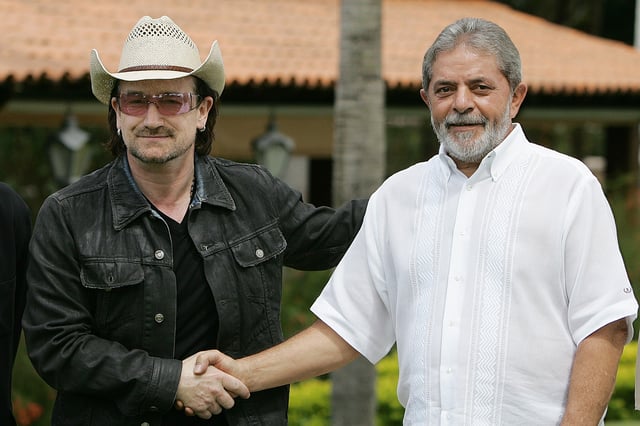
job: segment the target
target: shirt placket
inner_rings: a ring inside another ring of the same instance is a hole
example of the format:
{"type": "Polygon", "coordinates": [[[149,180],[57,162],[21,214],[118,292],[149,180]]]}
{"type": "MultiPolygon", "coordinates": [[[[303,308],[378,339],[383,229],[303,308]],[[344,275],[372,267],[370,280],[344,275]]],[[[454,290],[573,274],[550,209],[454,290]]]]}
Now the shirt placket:
{"type": "Polygon", "coordinates": [[[455,221],[453,227],[453,234],[446,295],[444,308],[440,365],[441,425],[454,424],[454,410],[456,406],[460,407],[461,402],[457,396],[456,389],[462,379],[459,374],[459,353],[464,302],[468,288],[468,278],[465,272],[469,270],[469,264],[472,260],[470,253],[470,240],[472,221],[477,208],[478,191],[474,183],[466,179],[459,191],[458,205],[455,214],[455,221]]]}

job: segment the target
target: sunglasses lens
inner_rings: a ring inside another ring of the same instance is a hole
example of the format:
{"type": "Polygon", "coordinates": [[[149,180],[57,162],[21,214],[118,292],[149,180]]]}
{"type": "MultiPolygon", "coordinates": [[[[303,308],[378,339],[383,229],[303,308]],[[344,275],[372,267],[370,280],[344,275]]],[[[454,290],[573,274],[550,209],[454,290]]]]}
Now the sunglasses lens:
{"type": "Polygon", "coordinates": [[[164,115],[174,115],[184,113],[190,111],[190,99],[189,94],[183,93],[178,93],[176,94],[171,94],[159,95],[156,101],[156,105],[160,113],[164,115]]]}
{"type": "Polygon", "coordinates": [[[144,95],[140,94],[130,94],[122,93],[119,98],[119,104],[120,108],[125,114],[135,116],[140,116],[145,114],[148,108],[148,104],[147,100],[144,95]]]}
{"type": "Polygon", "coordinates": [[[138,93],[122,93],[119,97],[119,104],[121,111],[128,115],[137,116],[142,116],[146,114],[150,104],[153,103],[156,107],[159,113],[163,115],[173,115],[182,114],[191,111],[195,106],[192,105],[193,99],[197,100],[199,96],[188,93],[168,93],[150,96],[138,93]]]}

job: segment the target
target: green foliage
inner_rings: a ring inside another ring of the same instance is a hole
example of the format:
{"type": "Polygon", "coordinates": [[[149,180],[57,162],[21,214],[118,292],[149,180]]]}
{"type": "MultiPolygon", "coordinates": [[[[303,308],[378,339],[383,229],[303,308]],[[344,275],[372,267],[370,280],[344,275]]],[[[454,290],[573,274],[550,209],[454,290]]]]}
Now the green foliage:
{"type": "Polygon", "coordinates": [[[416,117],[400,117],[390,116],[387,123],[386,166],[386,176],[389,176],[420,161],[424,161],[437,153],[439,145],[431,128],[428,122],[428,118],[423,114],[416,117]]]}
{"type": "MultiPolygon", "coordinates": [[[[289,413],[290,425],[295,426],[326,426],[330,424],[330,402],[331,382],[323,377],[306,381],[292,385],[289,413]]],[[[606,419],[607,423],[613,421],[640,421],[640,413],[634,410],[634,396],[635,368],[637,348],[637,340],[625,346],[620,362],[616,382],[616,386],[608,408],[606,419]]],[[[394,351],[376,365],[377,377],[376,387],[377,397],[377,426],[401,426],[404,410],[397,399],[397,386],[398,374],[397,353],[394,351]]]]}
{"type": "Polygon", "coordinates": [[[640,255],[640,232],[638,232],[640,225],[640,207],[635,200],[640,194],[629,197],[624,195],[617,195],[609,196],[609,200],[616,220],[620,248],[627,270],[628,275],[635,293],[636,297],[640,296],[640,264],[637,260],[640,255]]]}
{"type": "Polygon", "coordinates": [[[398,361],[395,349],[391,354],[384,358],[376,365],[377,377],[376,384],[377,406],[377,417],[376,421],[378,426],[401,426],[404,414],[404,409],[400,404],[397,398],[398,372],[398,361]]]}
{"type": "MultiPolygon", "coordinates": [[[[330,424],[331,381],[324,377],[297,383],[292,385],[289,409],[289,423],[293,426],[325,426],[330,424]]],[[[377,405],[377,415],[376,422],[377,426],[401,426],[404,412],[403,408],[398,401],[396,394],[398,376],[397,353],[393,351],[376,365],[377,377],[376,383],[377,405]]]]}
{"type": "MultiPolygon", "coordinates": [[[[309,308],[330,277],[331,271],[302,272],[285,268],[285,278],[283,288],[283,303],[282,312],[283,328],[286,336],[292,335],[311,324],[315,319],[309,308]]],[[[331,381],[326,377],[321,377],[292,385],[289,409],[289,423],[293,426],[325,426],[330,424],[331,381]]],[[[404,410],[398,401],[396,394],[398,376],[397,355],[394,351],[376,365],[377,377],[376,385],[377,403],[377,426],[401,426],[404,410]]]]}
{"type": "Polygon", "coordinates": [[[46,384],[38,375],[34,369],[27,356],[24,344],[24,340],[22,340],[19,347],[14,369],[13,384],[14,415],[19,426],[43,426],[50,425],[51,412],[55,396],[55,391],[46,384]]]}
{"type": "Polygon", "coordinates": [[[638,344],[636,340],[625,346],[619,365],[616,380],[616,386],[609,405],[607,413],[606,420],[633,420],[640,421],[640,413],[634,410],[634,394],[636,357],[638,344]]]}
{"type": "MultiPolygon", "coordinates": [[[[53,137],[59,129],[42,127],[5,127],[0,129],[0,180],[12,186],[25,200],[31,210],[34,219],[44,199],[59,187],[53,179],[53,175],[49,160],[48,147],[53,137]]],[[[105,128],[85,128],[91,135],[88,143],[92,153],[92,160],[88,172],[105,164],[111,159],[111,155],[101,145],[107,138],[105,128]]]]}
{"type": "Polygon", "coordinates": [[[49,165],[45,160],[48,156],[46,151],[49,134],[49,130],[41,128],[2,128],[0,132],[0,181],[4,181],[15,189],[25,200],[31,209],[34,216],[41,204],[43,199],[55,189],[55,185],[52,180],[49,165]]]}
{"type": "Polygon", "coordinates": [[[315,316],[308,310],[321,291],[329,279],[331,271],[300,271],[288,268],[284,268],[283,296],[283,301],[281,311],[281,319],[284,335],[289,337],[307,327],[315,320],[315,316]]]}
{"type": "Polygon", "coordinates": [[[313,379],[306,381],[294,384],[291,387],[289,407],[289,422],[292,425],[305,426],[322,426],[327,425],[330,414],[330,406],[331,382],[326,379],[313,379]]]}

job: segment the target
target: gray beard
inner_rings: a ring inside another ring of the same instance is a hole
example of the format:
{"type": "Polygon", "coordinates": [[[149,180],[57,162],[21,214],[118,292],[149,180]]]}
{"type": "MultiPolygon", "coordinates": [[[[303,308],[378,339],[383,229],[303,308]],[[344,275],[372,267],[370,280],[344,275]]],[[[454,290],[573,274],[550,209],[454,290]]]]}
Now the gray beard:
{"type": "Polygon", "coordinates": [[[443,122],[436,123],[432,115],[431,120],[432,126],[440,144],[443,146],[446,153],[453,158],[464,163],[472,163],[479,164],[486,155],[502,142],[507,135],[511,127],[512,123],[510,117],[510,109],[508,106],[500,119],[492,122],[482,115],[472,116],[467,116],[455,112],[448,115],[443,122]],[[455,138],[448,133],[448,127],[454,123],[461,124],[484,123],[484,131],[477,140],[472,141],[473,132],[458,133],[455,138]]]}

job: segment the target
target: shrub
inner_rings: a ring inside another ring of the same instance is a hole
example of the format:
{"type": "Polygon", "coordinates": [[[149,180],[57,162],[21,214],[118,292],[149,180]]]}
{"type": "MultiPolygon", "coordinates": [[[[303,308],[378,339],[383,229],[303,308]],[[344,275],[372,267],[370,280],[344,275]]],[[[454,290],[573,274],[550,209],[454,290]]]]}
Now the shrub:
{"type": "MultiPolygon", "coordinates": [[[[309,380],[291,385],[291,400],[289,410],[289,418],[291,426],[325,426],[330,424],[330,399],[331,385],[330,381],[323,378],[309,380]]],[[[640,420],[640,413],[634,410],[635,367],[637,348],[637,340],[625,346],[618,370],[615,389],[608,408],[606,421],[617,421],[640,420]]],[[[397,353],[394,351],[376,365],[377,377],[376,387],[377,399],[377,426],[389,426],[402,425],[404,410],[397,399],[397,384],[398,376],[397,353]]]]}
{"type": "Polygon", "coordinates": [[[638,341],[634,341],[625,346],[618,369],[615,389],[610,402],[607,413],[606,420],[640,420],[640,414],[634,410],[635,367],[638,341]]]}
{"type": "Polygon", "coordinates": [[[299,426],[322,426],[326,425],[330,416],[330,409],[329,405],[331,388],[331,384],[329,380],[323,379],[312,379],[292,385],[289,406],[289,424],[299,426]]]}
{"type": "MultiPolygon", "coordinates": [[[[291,388],[291,394],[289,408],[289,423],[293,426],[325,426],[330,424],[330,417],[331,381],[324,377],[293,384],[291,388]]],[[[398,401],[396,392],[398,377],[397,355],[395,350],[376,365],[377,377],[376,385],[377,403],[377,426],[401,426],[404,412],[403,408],[398,401]]]]}
{"type": "Polygon", "coordinates": [[[43,426],[50,425],[51,412],[55,396],[55,391],[48,386],[37,374],[29,360],[25,350],[24,341],[21,341],[15,363],[13,378],[13,402],[14,414],[18,426],[43,426]]]}

